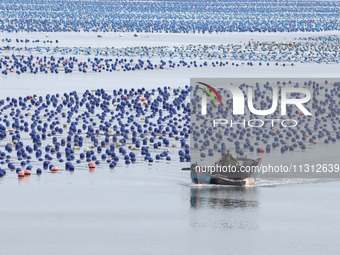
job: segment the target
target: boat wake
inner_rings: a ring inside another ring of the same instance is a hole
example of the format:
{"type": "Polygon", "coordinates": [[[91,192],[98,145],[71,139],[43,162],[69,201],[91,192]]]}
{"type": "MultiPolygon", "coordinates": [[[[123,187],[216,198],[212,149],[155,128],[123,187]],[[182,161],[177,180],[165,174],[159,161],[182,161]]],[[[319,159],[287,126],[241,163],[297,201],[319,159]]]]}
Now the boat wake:
{"type": "MultiPolygon", "coordinates": [[[[309,184],[324,183],[338,181],[340,180],[336,179],[321,179],[301,178],[290,178],[288,179],[258,179],[256,180],[254,185],[246,185],[239,188],[260,187],[271,187],[283,185],[305,184],[309,184]]],[[[203,187],[202,188],[210,187],[214,188],[219,187],[230,187],[235,188],[235,186],[229,185],[217,185],[205,184],[185,183],[179,183],[180,185],[197,188],[203,187]]]]}

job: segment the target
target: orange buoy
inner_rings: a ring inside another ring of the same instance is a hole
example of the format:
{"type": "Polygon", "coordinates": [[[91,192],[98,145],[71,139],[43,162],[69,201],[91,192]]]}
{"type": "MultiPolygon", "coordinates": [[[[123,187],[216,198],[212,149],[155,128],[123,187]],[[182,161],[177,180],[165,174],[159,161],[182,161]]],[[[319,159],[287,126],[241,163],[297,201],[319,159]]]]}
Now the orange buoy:
{"type": "Polygon", "coordinates": [[[264,153],[265,152],[264,148],[260,148],[260,153],[264,153]]]}
{"type": "Polygon", "coordinates": [[[308,138],[309,136],[308,132],[307,134],[306,132],[305,137],[308,138]]]}
{"type": "Polygon", "coordinates": [[[20,178],[25,176],[25,172],[23,171],[19,171],[18,174],[19,179],[20,178]]]}
{"type": "Polygon", "coordinates": [[[89,168],[92,169],[96,168],[95,167],[95,163],[94,162],[90,162],[89,164],[89,168]]]}
{"type": "Polygon", "coordinates": [[[314,139],[313,144],[317,144],[317,141],[315,140],[314,139]]]}
{"type": "Polygon", "coordinates": [[[31,170],[26,169],[24,172],[24,175],[31,175],[31,170]]]}
{"type": "Polygon", "coordinates": [[[52,173],[53,172],[58,172],[58,167],[54,166],[51,168],[52,173]]]}

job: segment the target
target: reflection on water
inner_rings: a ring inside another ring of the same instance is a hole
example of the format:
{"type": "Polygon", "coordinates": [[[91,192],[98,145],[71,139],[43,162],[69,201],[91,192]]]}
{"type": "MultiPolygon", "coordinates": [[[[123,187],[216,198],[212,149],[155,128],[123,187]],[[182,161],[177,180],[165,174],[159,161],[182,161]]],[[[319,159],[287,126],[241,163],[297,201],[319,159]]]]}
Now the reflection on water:
{"type": "Polygon", "coordinates": [[[199,229],[205,228],[221,230],[230,229],[252,230],[257,228],[257,210],[259,206],[259,202],[256,194],[257,190],[256,187],[239,187],[217,186],[205,186],[197,185],[190,188],[190,208],[192,209],[191,214],[190,224],[192,228],[199,229]]]}
{"type": "Polygon", "coordinates": [[[255,194],[256,190],[254,187],[237,187],[211,186],[207,187],[207,186],[202,187],[197,186],[191,187],[191,191],[190,202],[191,208],[199,209],[200,208],[209,207],[213,209],[220,208],[230,209],[243,208],[255,208],[258,206],[258,202],[255,198],[255,194]]]}
{"type": "Polygon", "coordinates": [[[31,177],[29,174],[27,177],[27,175],[24,177],[20,177],[18,178],[18,182],[19,184],[23,184],[30,183],[31,179],[31,177]]]}

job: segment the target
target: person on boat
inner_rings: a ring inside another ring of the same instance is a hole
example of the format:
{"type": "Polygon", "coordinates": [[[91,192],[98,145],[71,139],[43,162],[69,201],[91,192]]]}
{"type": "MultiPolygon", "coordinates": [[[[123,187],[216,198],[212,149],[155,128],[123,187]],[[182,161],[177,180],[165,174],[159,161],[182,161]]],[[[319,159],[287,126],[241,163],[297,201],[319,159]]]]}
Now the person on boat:
{"type": "Polygon", "coordinates": [[[230,152],[230,150],[228,149],[226,154],[224,155],[223,156],[220,162],[222,166],[223,165],[228,166],[232,164],[232,162],[234,159],[230,152]]]}

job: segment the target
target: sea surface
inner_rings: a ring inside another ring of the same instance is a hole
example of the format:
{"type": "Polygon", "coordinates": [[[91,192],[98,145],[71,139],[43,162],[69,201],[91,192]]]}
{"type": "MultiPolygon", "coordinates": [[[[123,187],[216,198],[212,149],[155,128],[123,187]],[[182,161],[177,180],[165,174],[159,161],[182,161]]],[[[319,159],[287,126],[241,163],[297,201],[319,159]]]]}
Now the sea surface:
{"type": "Polygon", "coordinates": [[[340,181],[308,181],[289,180],[272,183],[265,181],[254,187],[201,186],[190,184],[189,171],[181,171],[182,163],[155,163],[151,165],[141,163],[125,167],[118,167],[113,170],[98,167],[93,174],[86,170],[77,170],[73,173],[65,172],[54,174],[46,172],[40,176],[34,175],[19,181],[15,173],[10,173],[0,181],[1,204],[0,215],[0,237],[1,254],[187,254],[338,254],[340,227],[338,220],[340,207],[339,203],[340,181]]]}
{"type": "MultiPolygon", "coordinates": [[[[235,187],[195,185],[190,182],[190,171],[180,171],[189,164],[174,160],[170,162],[140,162],[127,166],[119,166],[111,170],[105,165],[98,165],[93,173],[86,167],[77,167],[74,173],[62,170],[54,174],[45,170],[41,176],[34,175],[18,180],[16,173],[8,170],[6,176],[0,179],[0,254],[137,254],[141,255],[164,254],[339,254],[340,247],[339,201],[340,181],[327,179],[296,179],[256,180],[256,185],[251,187],[235,187]]],[[[108,90],[123,88],[154,88],[158,86],[183,87],[190,84],[190,77],[338,77],[338,65],[298,64],[293,67],[212,67],[200,69],[157,70],[128,73],[124,72],[111,73],[39,74],[35,75],[29,74],[0,76],[1,98],[25,96],[33,94],[42,95],[101,88],[108,90]]],[[[317,163],[318,159],[326,159],[335,163],[339,161],[340,144],[336,143],[311,147],[304,151],[284,153],[272,152],[272,157],[279,163],[310,161],[317,163]]],[[[170,35],[154,35],[148,43],[158,45],[156,40],[169,42],[170,35]]],[[[79,42],[88,41],[88,33],[79,37],[79,42]]],[[[239,38],[235,35],[232,40],[239,41],[250,35],[244,34],[239,38]]],[[[63,33],[62,38],[66,37],[65,45],[71,43],[71,39],[63,33]]],[[[174,34],[174,42],[178,43],[183,39],[174,34]]],[[[23,38],[39,38],[34,33],[23,38]]],[[[125,36],[123,40],[129,42],[135,39],[125,36]]],[[[200,36],[204,42],[209,40],[200,36]]],[[[184,38],[190,42],[194,39],[184,38]]]]}

